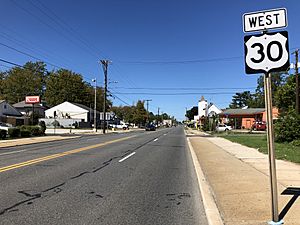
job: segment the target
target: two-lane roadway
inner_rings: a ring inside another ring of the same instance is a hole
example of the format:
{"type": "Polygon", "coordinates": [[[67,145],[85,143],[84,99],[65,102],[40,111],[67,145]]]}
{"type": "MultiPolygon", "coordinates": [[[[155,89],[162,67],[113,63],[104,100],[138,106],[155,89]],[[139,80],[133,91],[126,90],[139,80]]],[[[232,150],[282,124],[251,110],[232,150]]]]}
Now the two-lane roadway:
{"type": "Polygon", "coordinates": [[[75,139],[14,147],[0,149],[0,224],[6,225],[17,224],[67,224],[78,225],[82,224],[133,225],[184,225],[207,224],[196,177],[190,154],[187,148],[185,135],[182,127],[163,129],[153,132],[132,132],[128,133],[85,136],[75,139]]]}

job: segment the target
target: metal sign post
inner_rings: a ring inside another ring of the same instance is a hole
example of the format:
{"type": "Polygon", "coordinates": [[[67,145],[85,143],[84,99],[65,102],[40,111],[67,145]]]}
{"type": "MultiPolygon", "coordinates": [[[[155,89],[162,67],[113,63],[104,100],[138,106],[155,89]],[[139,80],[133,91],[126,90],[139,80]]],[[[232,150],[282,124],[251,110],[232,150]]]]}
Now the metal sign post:
{"type": "Polygon", "coordinates": [[[275,225],[279,224],[277,225],[283,224],[283,221],[279,221],[278,204],[278,193],[277,186],[276,165],[275,157],[274,138],[273,120],[272,109],[272,98],[271,77],[271,73],[266,73],[264,76],[265,101],[265,106],[267,114],[267,134],[268,148],[269,166],[270,176],[271,192],[272,214],[272,221],[268,224],[275,225]]]}
{"type": "Polygon", "coordinates": [[[271,72],[276,72],[285,71],[290,67],[289,58],[288,33],[284,31],[273,33],[268,33],[267,30],[272,29],[282,28],[287,26],[287,14],[286,9],[275,9],[271,10],[268,10],[244,14],[243,18],[244,32],[264,31],[262,34],[254,35],[249,35],[244,37],[245,61],[245,70],[247,74],[264,73],[265,106],[267,114],[267,135],[269,164],[271,191],[272,221],[269,222],[270,225],[279,225],[283,224],[283,220],[279,221],[278,204],[278,197],[277,182],[276,169],[273,122],[272,96],[271,77],[271,72]]]}

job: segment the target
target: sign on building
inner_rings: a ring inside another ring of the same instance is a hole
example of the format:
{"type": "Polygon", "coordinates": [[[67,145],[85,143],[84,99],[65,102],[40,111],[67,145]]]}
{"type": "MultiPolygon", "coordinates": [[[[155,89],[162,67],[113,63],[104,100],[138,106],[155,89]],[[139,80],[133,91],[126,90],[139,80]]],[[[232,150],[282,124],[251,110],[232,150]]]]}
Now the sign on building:
{"type": "Polygon", "coordinates": [[[27,104],[31,104],[40,103],[40,97],[38,96],[26,96],[25,99],[25,103],[27,104]]]}

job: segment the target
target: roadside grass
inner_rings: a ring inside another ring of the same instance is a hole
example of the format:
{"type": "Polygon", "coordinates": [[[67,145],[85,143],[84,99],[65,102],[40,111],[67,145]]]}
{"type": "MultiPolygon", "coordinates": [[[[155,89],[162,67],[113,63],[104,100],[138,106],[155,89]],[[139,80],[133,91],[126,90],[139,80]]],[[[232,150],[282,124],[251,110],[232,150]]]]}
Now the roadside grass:
{"type": "MultiPolygon", "coordinates": [[[[261,152],[265,154],[268,154],[267,143],[267,136],[264,134],[248,134],[250,133],[241,134],[227,133],[229,134],[223,133],[219,133],[221,134],[215,134],[215,136],[221,137],[231,141],[234,142],[253,148],[257,149],[261,152]]],[[[290,143],[275,143],[275,153],[276,159],[280,159],[289,161],[297,163],[300,163],[300,146],[295,146],[290,143]]]]}

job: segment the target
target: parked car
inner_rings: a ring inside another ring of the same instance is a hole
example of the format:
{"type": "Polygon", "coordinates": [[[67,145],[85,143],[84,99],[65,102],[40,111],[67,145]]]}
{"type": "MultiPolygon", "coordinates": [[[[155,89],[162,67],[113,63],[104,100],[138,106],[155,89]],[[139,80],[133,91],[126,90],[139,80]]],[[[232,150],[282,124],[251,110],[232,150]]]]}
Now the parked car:
{"type": "Polygon", "coordinates": [[[120,124],[109,124],[109,127],[112,128],[121,129],[125,130],[129,129],[129,125],[121,121],[120,124]]]}
{"type": "Polygon", "coordinates": [[[266,124],[266,122],[262,121],[258,121],[254,122],[254,123],[251,128],[253,130],[261,131],[265,131],[267,127],[266,124]]]}
{"type": "Polygon", "coordinates": [[[153,124],[147,124],[145,128],[146,131],[155,131],[156,129],[155,125],[153,124]]]}
{"type": "Polygon", "coordinates": [[[7,124],[0,122],[0,129],[8,131],[8,129],[12,127],[13,126],[10,126],[7,124]]]}
{"type": "Polygon", "coordinates": [[[219,132],[227,131],[232,130],[232,127],[225,124],[220,124],[216,126],[216,131],[219,132]]]}

